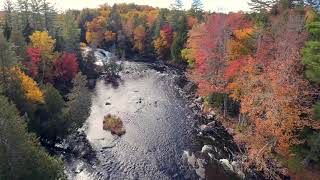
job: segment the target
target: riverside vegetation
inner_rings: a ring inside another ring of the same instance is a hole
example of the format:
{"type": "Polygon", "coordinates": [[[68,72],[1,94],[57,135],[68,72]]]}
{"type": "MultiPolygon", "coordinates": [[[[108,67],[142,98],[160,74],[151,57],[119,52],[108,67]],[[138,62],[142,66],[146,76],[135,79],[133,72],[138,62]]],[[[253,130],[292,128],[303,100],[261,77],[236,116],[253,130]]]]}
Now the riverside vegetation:
{"type": "Polygon", "coordinates": [[[184,69],[189,78],[198,84],[198,94],[206,99],[205,112],[215,111],[222,116],[218,119],[229,129],[240,148],[248,156],[244,164],[247,168],[255,168],[261,171],[267,179],[279,179],[283,177],[276,172],[275,165],[285,167],[286,171],[281,174],[298,179],[312,179],[319,177],[320,117],[319,87],[320,81],[320,27],[319,0],[250,0],[251,12],[218,13],[204,11],[200,0],[193,0],[191,10],[183,10],[183,3],[179,0],[174,1],[170,9],[131,4],[102,5],[95,9],[71,10],[60,13],[46,0],[4,0],[4,12],[0,13],[1,34],[0,39],[0,179],[40,179],[45,176],[49,179],[65,179],[62,160],[47,152],[45,147],[51,146],[73,133],[83,125],[90,113],[91,99],[88,87],[100,74],[119,75],[109,68],[120,69],[114,66],[97,67],[93,51],[83,58],[80,47],[87,46],[109,50],[120,58],[154,61],[162,61],[169,65],[184,69]]]}

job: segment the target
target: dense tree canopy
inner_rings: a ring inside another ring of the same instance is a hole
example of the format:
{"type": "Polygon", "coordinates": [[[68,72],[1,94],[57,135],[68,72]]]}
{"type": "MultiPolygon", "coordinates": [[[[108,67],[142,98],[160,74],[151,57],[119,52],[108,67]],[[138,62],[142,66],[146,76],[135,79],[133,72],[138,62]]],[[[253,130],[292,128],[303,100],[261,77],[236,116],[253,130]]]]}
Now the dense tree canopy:
{"type": "Polygon", "coordinates": [[[96,9],[70,10],[61,13],[56,11],[53,5],[46,0],[18,0],[14,3],[9,0],[4,0],[4,9],[5,13],[0,23],[1,27],[0,40],[0,128],[0,179],[38,179],[43,176],[49,179],[64,179],[62,164],[59,160],[47,154],[36,141],[37,137],[44,144],[58,142],[82,126],[90,113],[91,99],[87,84],[91,85],[103,70],[112,75],[115,64],[98,68],[93,51],[82,53],[86,46],[93,49],[101,48],[111,51],[119,58],[147,59],[151,61],[160,61],[188,69],[187,76],[198,84],[198,95],[206,97],[204,111],[209,108],[224,116],[217,115],[224,125],[235,129],[234,138],[247,154],[246,166],[259,168],[271,179],[281,178],[270,165],[275,161],[289,167],[290,173],[295,173],[291,167],[293,163],[305,172],[317,170],[320,160],[319,152],[320,140],[320,107],[319,96],[320,74],[320,29],[319,0],[251,0],[249,4],[254,12],[211,13],[203,11],[203,3],[199,0],[193,0],[190,10],[185,10],[181,0],[173,0],[170,9],[131,4],[103,5],[96,9]],[[309,168],[302,168],[303,164],[309,168]]]}
{"type": "Polygon", "coordinates": [[[13,104],[8,101],[8,99],[1,95],[0,98],[0,136],[1,134],[0,143],[0,179],[41,179],[44,177],[51,180],[62,179],[64,178],[63,165],[61,161],[55,158],[48,155],[43,148],[40,147],[34,135],[28,134],[26,129],[25,120],[24,118],[19,116],[19,113],[13,104]]]}

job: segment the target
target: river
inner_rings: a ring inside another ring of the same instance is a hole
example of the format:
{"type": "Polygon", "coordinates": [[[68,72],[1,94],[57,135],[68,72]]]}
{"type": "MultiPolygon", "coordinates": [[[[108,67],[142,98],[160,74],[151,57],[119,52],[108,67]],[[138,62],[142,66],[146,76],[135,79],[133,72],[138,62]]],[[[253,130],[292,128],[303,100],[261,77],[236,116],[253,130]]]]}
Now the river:
{"type": "Polygon", "coordinates": [[[230,149],[225,141],[232,141],[221,128],[213,133],[212,137],[207,136],[199,137],[204,134],[197,129],[198,117],[190,106],[189,100],[184,96],[181,88],[177,86],[177,80],[181,75],[171,68],[167,68],[163,71],[156,70],[146,63],[138,62],[122,61],[123,69],[120,74],[121,79],[115,84],[108,84],[102,79],[98,80],[95,88],[92,92],[92,101],[91,114],[86,123],[83,130],[96,155],[96,161],[89,163],[84,159],[71,157],[65,158],[66,172],[69,179],[163,179],[228,179],[236,177],[219,163],[219,159],[232,159],[230,149]],[[107,131],[103,130],[102,125],[103,117],[109,113],[122,118],[127,133],[120,137],[112,135],[107,131]]]}

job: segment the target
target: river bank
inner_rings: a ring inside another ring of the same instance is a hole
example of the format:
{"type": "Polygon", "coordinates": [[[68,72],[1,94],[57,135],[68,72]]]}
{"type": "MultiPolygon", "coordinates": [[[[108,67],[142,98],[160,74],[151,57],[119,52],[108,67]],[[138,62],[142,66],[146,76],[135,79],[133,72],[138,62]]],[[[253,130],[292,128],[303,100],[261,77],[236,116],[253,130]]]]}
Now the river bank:
{"type": "Polygon", "coordinates": [[[198,96],[196,93],[197,88],[195,83],[189,80],[183,73],[177,83],[181,89],[181,93],[188,101],[189,108],[192,109],[196,117],[197,121],[194,128],[197,130],[197,135],[201,140],[204,143],[201,153],[207,154],[211,158],[223,165],[225,169],[234,173],[241,179],[267,179],[263,174],[263,172],[260,172],[253,167],[252,168],[248,168],[243,165],[247,158],[247,154],[239,148],[239,144],[234,141],[233,137],[235,130],[228,127],[221,123],[223,117],[216,110],[212,109],[208,111],[203,111],[206,105],[203,97],[198,96]],[[227,150],[229,152],[217,152],[216,146],[222,149],[227,150]],[[215,137],[222,139],[225,144],[217,143],[215,137]],[[227,153],[225,154],[221,156],[223,153],[227,153]]]}

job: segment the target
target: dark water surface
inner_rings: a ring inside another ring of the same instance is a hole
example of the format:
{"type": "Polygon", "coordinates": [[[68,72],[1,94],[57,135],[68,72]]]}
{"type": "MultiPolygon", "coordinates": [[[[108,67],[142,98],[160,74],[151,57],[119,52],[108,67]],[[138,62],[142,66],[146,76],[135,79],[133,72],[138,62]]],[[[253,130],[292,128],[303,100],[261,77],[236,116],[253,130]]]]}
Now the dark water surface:
{"type": "Polygon", "coordinates": [[[73,159],[66,163],[66,171],[70,179],[200,179],[201,177],[217,177],[214,179],[230,179],[229,175],[223,171],[221,166],[211,164],[204,167],[191,168],[189,164],[197,161],[196,158],[189,160],[192,155],[187,153],[199,147],[201,151],[202,144],[198,142],[197,134],[193,128],[195,121],[193,111],[190,109],[186,99],[181,96],[174,80],[178,75],[173,72],[159,72],[148,67],[148,64],[133,62],[124,62],[120,80],[118,84],[107,84],[102,80],[98,80],[92,96],[92,103],[91,114],[87,121],[85,128],[85,132],[90,143],[96,152],[97,158],[97,163],[90,165],[81,160],[73,159]],[[114,136],[109,132],[103,130],[102,125],[103,117],[109,113],[114,114],[122,119],[127,133],[121,137],[114,136]],[[109,103],[112,105],[105,105],[109,103]]]}

